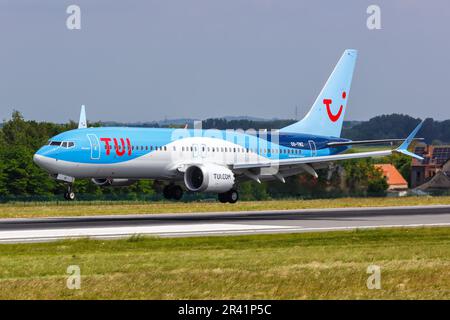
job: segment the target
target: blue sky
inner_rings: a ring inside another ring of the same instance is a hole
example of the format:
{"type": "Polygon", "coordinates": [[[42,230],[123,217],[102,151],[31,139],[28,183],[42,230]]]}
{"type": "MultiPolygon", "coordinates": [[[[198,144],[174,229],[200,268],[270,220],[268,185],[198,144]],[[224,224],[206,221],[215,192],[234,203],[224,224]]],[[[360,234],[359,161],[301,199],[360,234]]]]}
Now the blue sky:
{"type": "Polygon", "coordinates": [[[376,115],[395,112],[409,114],[415,117],[432,117],[439,120],[450,118],[448,95],[450,83],[450,1],[434,0],[433,5],[417,0],[366,1],[362,0],[325,1],[271,0],[163,0],[130,1],[72,0],[10,1],[0,0],[0,62],[0,118],[8,119],[13,109],[21,111],[27,119],[63,122],[78,117],[79,106],[85,103],[89,120],[148,121],[169,118],[201,118],[244,115],[268,118],[293,118],[296,105],[301,117],[313,102],[343,51],[347,48],[359,49],[359,54],[346,116],[346,120],[365,120],[376,115]],[[76,3],[81,9],[81,30],[67,30],[66,25],[66,7],[76,3]],[[368,30],[366,9],[371,3],[381,7],[381,30],[368,30]]]}

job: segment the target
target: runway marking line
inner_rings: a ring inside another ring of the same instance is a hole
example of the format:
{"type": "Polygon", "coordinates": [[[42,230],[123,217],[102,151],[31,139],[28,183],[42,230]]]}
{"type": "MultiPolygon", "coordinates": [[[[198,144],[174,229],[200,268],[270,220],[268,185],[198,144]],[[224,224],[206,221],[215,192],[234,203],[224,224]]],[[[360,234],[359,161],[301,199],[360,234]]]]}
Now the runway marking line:
{"type": "Polygon", "coordinates": [[[405,224],[345,226],[339,227],[316,227],[257,225],[233,224],[189,224],[146,226],[118,227],[86,228],[50,229],[20,230],[8,231],[0,231],[0,243],[21,242],[53,241],[61,239],[76,238],[123,238],[135,235],[153,235],[165,237],[176,236],[224,235],[266,233],[310,232],[319,231],[333,231],[363,229],[391,228],[400,227],[435,227],[450,226],[450,223],[432,223],[428,224],[405,224]]]}
{"type": "Polygon", "coordinates": [[[158,234],[162,233],[167,234],[190,233],[204,233],[211,232],[215,233],[240,231],[244,230],[248,231],[253,230],[268,230],[290,228],[285,226],[257,225],[233,224],[177,224],[175,225],[163,225],[120,227],[108,227],[76,228],[44,229],[0,231],[0,242],[5,241],[11,241],[15,239],[26,240],[41,239],[45,239],[49,238],[53,239],[64,238],[97,237],[122,236],[129,236],[137,234],[158,234]]]}

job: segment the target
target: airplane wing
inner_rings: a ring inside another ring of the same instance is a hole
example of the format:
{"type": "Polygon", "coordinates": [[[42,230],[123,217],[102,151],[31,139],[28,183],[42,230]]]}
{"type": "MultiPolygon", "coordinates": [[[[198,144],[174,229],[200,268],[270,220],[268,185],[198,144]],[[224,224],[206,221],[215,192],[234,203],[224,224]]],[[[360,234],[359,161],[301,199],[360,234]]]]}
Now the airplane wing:
{"type": "Polygon", "coordinates": [[[333,155],[327,156],[322,156],[298,158],[275,160],[271,160],[271,161],[251,163],[247,162],[234,164],[233,169],[242,169],[261,168],[275,166],[298,165],[304,165],[323,162],[329,162],[343,160],[362,158],[386,156],[390,155],[393,153],[401,153],[423,161],[423,158],[407,150],[407,149],[424,122],[423,120],[411,133],[398,148],[391,150],[385,150],[369,152],[365,152],[333,155]]]}
{"type": "MultiPolygon", "coordinates": [[[[327,143],[327,146],[330,147],[346,146],[351,145],[361,145],[378,144],[393,143],[402,142],[406,139],[381,139],[379,140],[367,140],[351,141],[335,142],[331,142],[327,143]]],[[[422,141],[425,139],[423,138],[415,138],[413,140],[418,141],[422,141]]]]}

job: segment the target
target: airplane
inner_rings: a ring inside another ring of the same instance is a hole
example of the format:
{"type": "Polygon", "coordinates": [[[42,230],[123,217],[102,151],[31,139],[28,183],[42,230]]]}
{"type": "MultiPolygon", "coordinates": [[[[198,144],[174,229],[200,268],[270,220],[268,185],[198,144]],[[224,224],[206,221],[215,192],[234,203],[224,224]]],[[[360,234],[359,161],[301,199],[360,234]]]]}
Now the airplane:
{"type": "Polygon", "coordinates": [[[393,139],[354,141],[340,137],[357,55],[357,50],[347,49],[342,55],[311,108],[303,119],[276,131],[259,131],[205,130],[197,129],[109,127],[87,127],[85,107],[82,105],[78,128],[54,136],[34,154],[33,159],[36,164],[46,171],[56,180],[67,184],[67,190],[63,196],[68,200],[75,200],[75,195],[73,186],[75,179],[90,179],[95,184],[101,186],[128,186],[141,179],[152,179],[164,183],[163,194],[166,199],[181,200],[184,191],[214,193],[218,195],[218,200],[223,203],[236,203],[239,197],[237,186],[241,181],[252,180],[259,182],[277,179],[285,183],[285,177],[305,173],[317,178],[317,169],[326,168],[336,161],[361,158],[387,156],[397,152],[422,160],[421,157],[407,150],[422,125],[423,121],[416,127],[406,139],[393,139]],[[400,146],[394,149],[368,152],[343,153],[354,145],[388,143],[401,142],[400,146]]]}

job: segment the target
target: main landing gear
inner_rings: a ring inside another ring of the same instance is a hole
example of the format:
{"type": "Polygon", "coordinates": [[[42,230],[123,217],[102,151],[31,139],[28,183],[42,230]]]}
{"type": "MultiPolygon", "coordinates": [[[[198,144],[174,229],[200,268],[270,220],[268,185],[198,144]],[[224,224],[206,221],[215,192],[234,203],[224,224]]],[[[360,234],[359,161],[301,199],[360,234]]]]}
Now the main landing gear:
{"type": "Polygon", "coordinates": [[[218,200],[222,203],[235,203],[238,201],[239,197],[237,190],[233,189],[232,189],[228,191],[227,192],[218,194],[218,200]]]}
{"type": "Polygon", "coordinates": [[[170,185],[165,186],[163,190],[163,195],[166,199],[171,200],[179,200],[181,199],[183,195],[183,191],[181,187],[178,185],[168,184],[170,185]]]}
{"type": "Polygon", "coordinates": [[[67,190],[64,194],[64,198],[67,200],[71,201],[75,200],[75,193],[73,191],[73,186],[72,184],[68,184],[67,190]]]}

